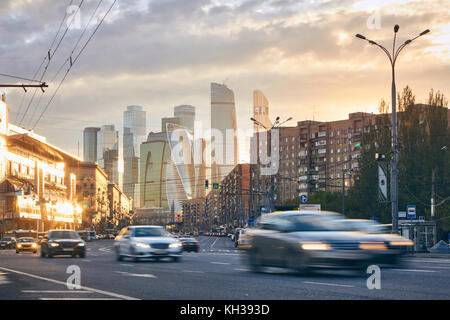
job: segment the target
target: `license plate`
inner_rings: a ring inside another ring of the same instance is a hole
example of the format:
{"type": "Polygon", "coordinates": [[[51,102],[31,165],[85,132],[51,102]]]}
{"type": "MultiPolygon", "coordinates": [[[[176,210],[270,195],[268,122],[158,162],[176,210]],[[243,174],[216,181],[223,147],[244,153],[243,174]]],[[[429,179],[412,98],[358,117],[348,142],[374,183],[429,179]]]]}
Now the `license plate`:
{"type": "Polygon", "coordinates": [[[167,253],[167,251],[163,249],[155,249],[154,252],[156,254],[163,254],[167,253]]]}
{"type": "Polygon", "coordinates": [[[63,248],[63,251],[73,251],[73,249],[71,248],[63,248]]]}

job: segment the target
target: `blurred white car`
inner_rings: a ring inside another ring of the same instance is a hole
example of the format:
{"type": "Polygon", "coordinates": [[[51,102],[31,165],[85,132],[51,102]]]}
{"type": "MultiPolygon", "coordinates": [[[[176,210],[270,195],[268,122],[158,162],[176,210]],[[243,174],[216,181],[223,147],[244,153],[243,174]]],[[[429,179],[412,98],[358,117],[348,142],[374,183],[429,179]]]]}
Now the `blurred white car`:
{"type": "Polygon", "coordinates": [[[141,258],[152,258],[159,259],[168,257],[173,259],[173,261],[178,261],[181,259],[182,249],[183,251],[182,244],[178,239],[174,238],[168,233],[164,227],[158,226],[130,226],[123,228],[115,239],[114,244],[117,260],[121,261],[125,257],[129,257],[136,261],[141,258]]]}

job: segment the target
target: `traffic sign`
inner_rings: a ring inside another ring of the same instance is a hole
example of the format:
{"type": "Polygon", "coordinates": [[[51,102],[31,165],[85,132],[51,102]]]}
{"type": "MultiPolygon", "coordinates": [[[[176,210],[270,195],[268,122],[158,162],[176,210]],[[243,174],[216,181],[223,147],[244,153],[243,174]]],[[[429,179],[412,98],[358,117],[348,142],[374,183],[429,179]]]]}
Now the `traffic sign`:
{"type": "Polygon", "coordinates": [[[220,184],[218,183],[213,183],[213,190],[218,190],[220,188],[220,184]]]}
{"type": "Polygon", "coordinates": [[[407,208],[407,215],[408,219],[415,219],[416,217],[416,206],[414,205],[408,205],[407,208]]]}
{"type": "Polygon", "coordinates": [[[302,203],[306,203],[308,199],[307,195],[304,194],[300,196],[300,200],[302,203]]]}
{"type": "Polygon", "coordinates": [[[401,218],[406,218],[407,217],[406,212],[407,211],[399,211],[398,213],[398,217],[401,218]]]}
{"type": "Polygon", "coordinates": [[[248,226],[249,227],[253,227],[254,225],[254,219],[248,219],[248,224],[247,222],[248,226]]]}

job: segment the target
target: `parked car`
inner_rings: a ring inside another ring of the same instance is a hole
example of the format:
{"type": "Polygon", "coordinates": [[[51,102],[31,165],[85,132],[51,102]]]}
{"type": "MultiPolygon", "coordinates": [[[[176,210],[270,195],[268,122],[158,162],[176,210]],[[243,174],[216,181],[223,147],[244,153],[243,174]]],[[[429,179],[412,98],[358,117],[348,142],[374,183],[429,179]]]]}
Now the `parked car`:
{"type": "Polygon", "coordinates": [[[15,248],[16,243],[16,239],[13,237],[5,237],[0,240],[0,249],[11,249],[15,248]]]}
{"type": "Polygon", "coordinates": [[[258,219],[255,229],[248,231],[251,235],[251,247],[246,252],[247,260],[253,270],[258,271],[267,266],[276,267],[284,267],[304,272],[318,268],[351,268],[364,270],[368,265],[388,263],[395,264],[406,251],[407,247],[412,245],[412,241],[397,235],[371,234],[355,231],[343,222],[341,217],[328,212],[306,212],[292,211],[265,215],[258,219]]]}
{"type": "Polygon", "coordinates": [[[164,227],[147,225],[149,226],[131,226],[123,228],[115,239],[114,244],[117,260],[121,261],[123,258],[128,257],[136,261],[141,258],[152,258],[157,259],[166,258],[170,258],[175,262],[180,260],[183,248],[181,242],[171,236],[164,227]]]}
{"type": "Polygon", "coordinates": [[[182,243],[183,251],[187,251],[188,252],[192,251],[195,252],[199,252],[199,245],[198,241],[194,238],[181,238],[180,241],[182,243]]]}
{"type": "Polygon", "coordinates": [[[74,257],[78,255],[79,257],[84,258],[86,257],[86,245],[77,232],[73,230],[52,230],[48,232],[48,234],[41,242],[41,257],[46,257],[51,258],[58,255],[70,255],[74,257]]]}
{"type": "Polygon", "coordinates": [[[17,254],[21,252],[28,252],[37,253],[38,244],[37,243],[34,238],[30,237],[22,237],[18,239],[16,243],[16,252],[17,254]]]}

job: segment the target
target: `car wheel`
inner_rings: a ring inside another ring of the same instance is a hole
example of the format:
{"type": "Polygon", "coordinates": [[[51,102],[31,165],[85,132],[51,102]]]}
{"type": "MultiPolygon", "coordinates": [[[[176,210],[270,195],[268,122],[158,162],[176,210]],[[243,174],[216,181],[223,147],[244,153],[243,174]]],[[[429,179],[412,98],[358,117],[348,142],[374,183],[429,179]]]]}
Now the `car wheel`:
{"type": "Polygon", "coordinates": [[[53,254],[50,253],[52,252],[47,252],[47,258],[53,258],[53,254]]]}
{"type": "Polygon", "coordinates": [[[181,261],[181,257],[172,257],[173,262],[180,262],[181,261]]]}
{"type": "Polygon", "coordinates": [[[120,253],[120,250],[118,246],[116,248],[116,260],[119,261],[123,261],[123,257],[120,253]]]}
{"type": "Polygon", "coordinates": [[[262,258],[259,253],[255,250],[252,250],[248,252],[248,257],[250,269],[254,272],[262,272],[264,271],[264,267],[263,263],[262,258]]]}
{"type": "Polygon", "coordinates": [[[286,267],[297,272],[301,274],[306,274],[310,273],[310,269],[307,265],[307,259],[305,255],[303,254],[298,255],[300,254],[298,252],[292,251],[288,251],[286,254],[285,263],[286,267]]]}
{"type": "Polygon", "coordinates": [[[16,254],[20,253],[18,252],[20,251],[16,250],[16,254]]]}
{"type": "Polygon", "coordinates": [[[33,251],[33,254],[36,254],[37,252],[38,251],[33,251]]]}
{"type": "Polygon", "coordinates": [[[43,258],[45,258],[46,255],[45,254],[44,250],[41,248],[40,256],[43,258]]]}
{"type": "Polygon", "coordinates": [[[80,258],[86,258],[86,254],[87,253],[83,252],[79,254],[80,258]]]}

